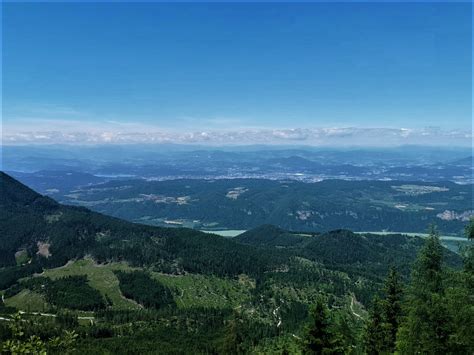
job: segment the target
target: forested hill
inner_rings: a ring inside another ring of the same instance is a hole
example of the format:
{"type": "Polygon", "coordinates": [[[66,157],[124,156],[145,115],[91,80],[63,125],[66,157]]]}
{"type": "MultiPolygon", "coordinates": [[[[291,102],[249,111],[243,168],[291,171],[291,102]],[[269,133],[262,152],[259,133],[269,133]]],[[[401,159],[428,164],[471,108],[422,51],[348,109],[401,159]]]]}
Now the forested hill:
{"type": "MultiPolygon", "coordinates": [[[[243,244],[252,245],[267,250],[274,250],[285,251],[292,255],[306,258],[337,269],[371,275],[384,275],[390,265],[395,266],[406,275],[408,275],[410,267],[424,241],[420,238],[400,234],[380,235],[368,233],[362,234],[357,234],[350,231],[341,229],[323,233],[292,232],[270,225],[262,225],[239,235],[233,239],[243,244]]],[[[444,255],[446,263],[450,266],[455,268],[461,266],[461,257],[445,248],[444,255]]]]}
{"type": "Polygon", "coordinates": [[[15,253],[25,250],[33,262],[23,267],[29,269],[64,265],[67,261],[90,255],[98,262],[105,262],[127,260],[131,265],[142,266],[146,265],[170,273],[192,272],[223,275],[237,275],[242,273],[256,275],[275,267],[282,261],[278,253],[261,253],[251,246],[242,245],[221,237],[183,228],[164,228],[135,224],[93,212],[81,207],[63,206],[50,199],[36,193],[4,173],[0,174],[1,191],[0,206],[0,244],[1,266],[16,268],[15,253]]]}

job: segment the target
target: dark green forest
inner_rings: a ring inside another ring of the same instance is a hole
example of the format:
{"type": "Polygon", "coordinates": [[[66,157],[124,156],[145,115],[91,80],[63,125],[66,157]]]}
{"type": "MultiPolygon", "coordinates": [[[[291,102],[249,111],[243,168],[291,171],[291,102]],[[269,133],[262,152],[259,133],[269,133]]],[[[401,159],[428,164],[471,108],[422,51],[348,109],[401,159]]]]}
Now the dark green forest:
{"type": "Polygon", "coordinates": [[[151,308],[158,309],[172,306],[174,302],[170,291],[164,286],[152,278],[144,272],[140,271],[136,271],[132,272],[117,272],[116,274],[119,280],[120,289],[123,295],[127,298],[132,299],[146,308],[151,308]]]}

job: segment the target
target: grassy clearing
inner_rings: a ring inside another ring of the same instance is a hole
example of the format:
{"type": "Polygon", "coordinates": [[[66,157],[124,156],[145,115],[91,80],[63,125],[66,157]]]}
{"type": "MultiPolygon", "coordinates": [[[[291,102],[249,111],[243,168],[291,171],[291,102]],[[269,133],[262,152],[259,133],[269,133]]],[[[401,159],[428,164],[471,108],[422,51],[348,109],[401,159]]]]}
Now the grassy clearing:
{"type": "Polygon", "coordinates": [[[12,297],[5,299],[5,304],[10,307],[14,307],[14,308],[28,312],[44,312],[48,311],[49,305],[45,300],[43,296],[35,292],[28,290],[22,290],[21,292],[12,297]]]}
{"type": "Polygon", "coordinates": [[[58,268],[46,270],[42,275],[53,279],[68,276],[83,275],[87,275],[89,283],[92,287],[100,291],[105,297],[105,295],[112,301],[114,309],[136,309],[140,307],[133,302],[128,300],[122,296],[119,287],[119,282],[114,273],[115,270],[130,271],[134,269],[124,263],[112,263],[104,265],[98,265],[89,259],[83,259],[68,264],[65,266],[58,268]]]}
{"type": "MultiPolygon", "coordinates": [[[[167,275],[151,272],[152,276],[170,289],[177,306],[181,308],[203,307],[222,308],[237,307],[251,298],[250,291],[255,284],[246,278],[234,279],[225,279],[214,276],[194,275],[189,274],[182,276],[167,275]]],[[[120,291],[119,282],[113,271],[128,271],[137,270],[124,263],[112,263],[104,265],[96,265],[92,259],[82,259],[58,268],[45,270],[41,275],[53,279],[69,276],[87,275],[89,284],[111,300],[115,309],[137,309],[141,307],[134,302],[123,297],[120,291]]],[[[37,311],[45,311],[49,307],[42,296],[28,290],[24,290],[18,294],[6,300],[7,304],[22,310],[37,311]]]]}

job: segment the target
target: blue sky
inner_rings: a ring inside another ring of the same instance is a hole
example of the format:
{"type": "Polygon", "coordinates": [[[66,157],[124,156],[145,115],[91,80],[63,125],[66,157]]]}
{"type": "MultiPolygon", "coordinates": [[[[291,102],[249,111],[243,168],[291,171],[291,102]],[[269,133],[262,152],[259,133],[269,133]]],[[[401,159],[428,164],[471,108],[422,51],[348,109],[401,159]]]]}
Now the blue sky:
{"type": "Polygon", "coordinates": [[[107,131],[147,132],[151,130],[171,132],[319,129],[349,127],[423,130],[427,127],[440,127],[443,131],[457,130],[472,131],[471,114],[472,11],[469,3],[458,4],[370,3],[342,4],[307,3],[293,4],[195,4],[133,3],[45,4],[3,4],[3,133],[28,131],[107,131]]]}

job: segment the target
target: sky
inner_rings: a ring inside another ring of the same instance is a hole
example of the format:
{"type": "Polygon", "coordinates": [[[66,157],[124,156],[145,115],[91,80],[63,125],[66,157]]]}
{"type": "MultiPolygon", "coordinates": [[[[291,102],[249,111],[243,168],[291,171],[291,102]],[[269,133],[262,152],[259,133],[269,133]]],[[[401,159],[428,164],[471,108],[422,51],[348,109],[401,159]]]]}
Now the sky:
{"type": "Polygon", "coordinates": [[[277,143],[397,145],[419,143],[468,145],[472,143],[472,8],[470,3],[225,3],[35,3],[7,3],[3,5],[2,38],[2,144],[35,143],[100,143],[135,142],[277,143]]]}

